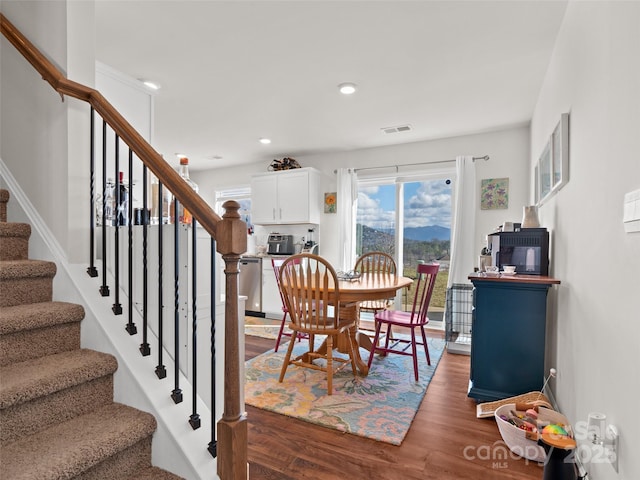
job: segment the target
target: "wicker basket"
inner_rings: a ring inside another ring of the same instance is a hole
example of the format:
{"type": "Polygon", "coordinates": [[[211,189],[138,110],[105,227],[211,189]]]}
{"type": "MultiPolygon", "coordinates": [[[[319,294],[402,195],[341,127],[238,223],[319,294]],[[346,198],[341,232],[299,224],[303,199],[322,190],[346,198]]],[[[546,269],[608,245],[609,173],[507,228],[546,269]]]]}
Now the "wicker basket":
{"type": "MultiPolygon", "coordinates": [[[[501,415],[508,417],[511,410],[515,410],[515,403],[509,403],[498,407],[495,412],[495,417],[501,436],[506,444],[512,452],[524,458],[538,462],[543,462],[546,457],[544,449],[537,444],[538,433],[523,430],[502,419],[501,415]]],[[[569,434],[572,434],[570,424],[566,417],[550,408],[539,407],[538,419],[552,423],[564,425],[569,434]]]]}
{"type": "Polygon", "coordinates": [[[543,406],[552,410],[553,408],[548,398],[541,391],[531,391],[533,392],[526,393],[500,400],[478,404],[476,408],[477,410],[476,414],[477,418],[484,418],[493,417],[496,409],[503,405],[511,403],[525,403],[530,404],[533,406],[543,406]]]}

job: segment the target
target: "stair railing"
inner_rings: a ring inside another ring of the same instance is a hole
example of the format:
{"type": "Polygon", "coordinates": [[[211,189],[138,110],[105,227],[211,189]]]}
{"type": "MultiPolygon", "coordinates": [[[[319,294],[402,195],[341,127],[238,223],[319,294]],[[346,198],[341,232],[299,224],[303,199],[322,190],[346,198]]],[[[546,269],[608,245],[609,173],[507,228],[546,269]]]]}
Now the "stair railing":
{"type": "MultiPolygon", "coordinates": [[[[107,235],[109,228],[114,228],[116,297],[113,309],[115,315],[124,313],[119,301],[119,222],[108,226],[105,216],[106,168],[106,137],[107,125],[116,135],[116,176],[119,171],[119,141],[124,142],[129,148],[128,168],[129,174],[129,193],[132,188],[132,160],[134,155],[143,163],[143,219],[147,211],[147,169],[159,179],[160,220],[158,232],[159,259],[158,276],[162,282],[163,267],[162,188],[168,189],[174,196],[174,246],[175,324],[179,324],[178,316],[180,284],[177,246],[180,235],[177,213],[181,205],[191,213],[194,219],[191,227],[193,282],[192,316],[193,370],[197,370],[195,353],[197,325],[195,285],[196,225],[200,224],[211,237],[211,361],[212,414],[215,422],[215,392],[217,380],[215,376],[215,252],[220,253],[225,263],[225,313],[224,404],[222,417],[217,424],[217,431],[212,424],[212,439],[207,448],[217,460],[219,478],[238,480],[247,478],[247,419],[241,405],[240,333],[238,327],[238,267],[240,255],[246,251],[246,224],[242,221],[238,212],[240,205],[234,201],[227,201],[223,206],[225,213],[221,219],[208,205],[97,90],[69,80],[0,12],[0,30],[7,39],[64,100],[65,95],[89,103],[91,107],[90,228],[90,264],[86,272],[96,278],[99,274],[94,262],[95,228],[97,224],[95,212],[95,171],[94,111],[103,119],[102,164],[102,212],[101,221],[103,278],[100,293],[105,297],[111,292],[107,283],[107,235]]],[[[148,220],[142,222],[143,234],[142,260],[143,268],[143,342],[140,349],[142,355],[149,355],[151,350],[147,340],[147,276],[148,220]]],[[[120,223],[128,226],[128,253],[129,317],[126,329],[131,335],[138,332],[132,320],[132,233],[133,215],[131,202],[120,223]]],[[[183,401],[178,379],[179,354],[176,348],[174,357],[176,366],[174,390],[170,393],[175,402],[183,401]]],[[[196,409],[196,377],[194,373],[192,382],[194,400],[192,413],[188,420],[193,429],[201,427],[196,409]]],[[[158,291],[158,335],[163,336],[163,306],[162,283],[158,291]]],[[[166,369],[162,362],[162,338],[158,346],[158,364],[155,371],[159,378],[166,377],[166,369]]],[[[177,328],[173,338],[177,345],[179,336],[177,328]]]]}

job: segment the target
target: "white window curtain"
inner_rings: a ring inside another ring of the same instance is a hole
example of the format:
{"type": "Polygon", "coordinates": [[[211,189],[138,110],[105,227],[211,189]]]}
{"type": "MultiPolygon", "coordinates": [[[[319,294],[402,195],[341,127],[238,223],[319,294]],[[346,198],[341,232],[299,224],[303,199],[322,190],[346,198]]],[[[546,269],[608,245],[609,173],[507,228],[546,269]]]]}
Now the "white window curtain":
{"type": "Polygon", "coordinates": [[[340,269],[345,272],[351,270],[355,262],[355,228],[358,188],[357,179],[357,175],[354,169],[342,168],[337,171],[337,204],[338,224],[339,254],[339,261],[340,269]]]}
{"type": "Polygon", "coordinates": [[[448,282],[448,287],[455,283],[469,283],[468,276],[473,270],[475,260],[475,227],[476,205],[476,176],[474,160],[472,156],[457,156],[456,161],[456,177],[454,197],[454,212],[452,222],[451,251],[451,258],[448,282]]]}

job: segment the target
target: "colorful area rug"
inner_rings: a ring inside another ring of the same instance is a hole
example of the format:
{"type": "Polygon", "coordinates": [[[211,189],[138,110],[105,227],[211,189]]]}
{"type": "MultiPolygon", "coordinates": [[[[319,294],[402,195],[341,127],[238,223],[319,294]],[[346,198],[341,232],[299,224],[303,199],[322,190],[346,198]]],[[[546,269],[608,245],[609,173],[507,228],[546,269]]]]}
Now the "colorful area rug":
{"type": "MultiPolygon", "coordinates": [[[[249,316],[245,316],[245,334],[248,335],[271,339],[275,340],[277,337],[281,323],[281,320],[249,316]]],[[[286,325],[284,330],[287,332],[291,332],[286,325]]],[[[282,342],[287,341],[289,337],[284,337],[282,342]]]]}
{"type": "MultiPolygon", "coordinates": [[[[354,377],[349,365],[333,377],[334,391],[332,396],[326,395],[326,373],[301,367],[289,366],[283,383],[277,383],[285,353],[283,348],[278,352],[269,351],[246,362],[245,402],[255,407],[293,417],[322,426],[400,446],[420,405],[443,352],[445,340],[429,338],[431,366],[427,365],[423,355],[419,361],[419,382],[415,382],[411,357],[392,354],[386,357],[376,356],[367,377],[354,377]]],[[[301,354],[308,348],[307,341],[302,341],[294,347],[294,356],[301,354]]],[[[368,360],[369,352],[361,348],[362,359],[368,360]]]]}

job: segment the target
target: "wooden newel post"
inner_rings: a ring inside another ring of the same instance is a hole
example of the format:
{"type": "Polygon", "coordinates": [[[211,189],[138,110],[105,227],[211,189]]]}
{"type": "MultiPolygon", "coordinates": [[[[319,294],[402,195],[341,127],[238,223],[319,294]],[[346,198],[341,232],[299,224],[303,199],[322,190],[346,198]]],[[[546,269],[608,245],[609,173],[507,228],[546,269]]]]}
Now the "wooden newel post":
{"type": "Polygon", "coordinates": [[[240,389],[244,387],[244,379],[240,379],[239,339],[238,322],[238,279],[240,255],[247,251],[247,225],[240,218],[238,211],[240,207],[238,202],[230,200],[222,204],[226,211],[216,228],[217,251],[221,254],[225,264],[226,287],[225,292],[225,343],[224,410],[221,420],[217,423],[218,444],[217,474],[223,480],[247,480],[247,419],[240,402],[240,389]]]}

